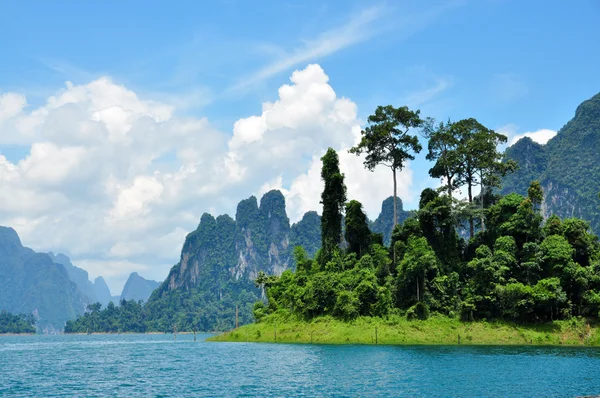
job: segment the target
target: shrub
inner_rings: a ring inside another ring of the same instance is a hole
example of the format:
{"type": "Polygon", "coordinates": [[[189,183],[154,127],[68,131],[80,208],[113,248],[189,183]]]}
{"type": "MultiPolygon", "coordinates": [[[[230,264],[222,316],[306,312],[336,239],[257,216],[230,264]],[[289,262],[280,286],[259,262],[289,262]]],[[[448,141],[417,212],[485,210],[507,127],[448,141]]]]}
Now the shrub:
{"type": "Polygon", "coordinates": [[[406,319],[411,320],[417,319],[424,320],[428,319],[430,312],[429,306],[425,302],[420,301],[408,309],[406,313],[406,319]]]}

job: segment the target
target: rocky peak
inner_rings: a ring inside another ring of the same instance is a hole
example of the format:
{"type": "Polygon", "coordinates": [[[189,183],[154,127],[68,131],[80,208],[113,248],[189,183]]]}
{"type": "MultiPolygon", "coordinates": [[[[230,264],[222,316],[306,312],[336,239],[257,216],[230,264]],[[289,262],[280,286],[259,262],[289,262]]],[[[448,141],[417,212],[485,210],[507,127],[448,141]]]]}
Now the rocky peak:
{"type": "Polygon", "coordinates": [[[147,301],[154,289],[156,289],[161,283],[152,280],[148,280],[140,276],[137,272],[130,273],[130,275],[124,287],[121,295],[121,299],[130,300],[137,300],[147,301]]]}
{"type": "MultiPolygon", "coordinates": [[[[370,227],[373,232],[384,234],[384,244],[389,245],[391,241],[394,214],[393,203],[393,196],[391,196],[382,201],[381,212],[375,221],[371,223],[370,227]]],[[[410,212],[403,210],[403,201],[398,197],[396,198],[397,204],[397,223],[399,224],[404,222],[409,216],[410,212]]]]}
{"type": "Polygon", "coordinates": [[[8,227],[0,226],[0,255],[11,255],[17,253],[23,249],[23,247],[19,237],[16,231],[12,228],[8,227]]]}
{"type": "Polygon", "coordinates": [[[235,221],[238,228],[243,229],[249,227],[256,220],[259,210],[257,200],[255,196],[252,196],[247,199],[240,201],[237,207],[235,221]]]}

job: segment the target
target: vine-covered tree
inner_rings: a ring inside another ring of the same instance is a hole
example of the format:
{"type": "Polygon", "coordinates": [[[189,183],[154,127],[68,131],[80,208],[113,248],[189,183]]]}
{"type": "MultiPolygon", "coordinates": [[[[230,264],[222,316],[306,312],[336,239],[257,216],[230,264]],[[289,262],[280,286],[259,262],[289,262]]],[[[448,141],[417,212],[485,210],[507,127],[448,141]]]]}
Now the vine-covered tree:
{"type": "Polygon", "coordinates": [[[363,212],[361,203],[355,200],[352,200],[346,204],[345,227],[345,237],[349,247],[349,252],[354,253],[360,258],[368,249],[368,248],[371,243],[371,232],[369,228],[366,214],[363,212]]]}
{"type": "Polygon", "coordinates": [[[535,211],[539,211],[544,198],[543,190],[539,181],[535,180],[536,181],[532,181],[528,189],[528,196],[532,203],[535,211]]]}
{"type": "Polygon", "coordinates": [[[339,160],[337,152],[330,147],[321,159],[322,163],[321,177],[324,183],[324,189],[321,196],[321,202],[323,209],[321,220],[321,224],[322,254],[324,262],[331,258],[335,250],[339,247],[342,236],[342,220],[344,207],[346,200],[346,187],[344,183],[344,176],[341,172],[339,166],[339,160]]]}

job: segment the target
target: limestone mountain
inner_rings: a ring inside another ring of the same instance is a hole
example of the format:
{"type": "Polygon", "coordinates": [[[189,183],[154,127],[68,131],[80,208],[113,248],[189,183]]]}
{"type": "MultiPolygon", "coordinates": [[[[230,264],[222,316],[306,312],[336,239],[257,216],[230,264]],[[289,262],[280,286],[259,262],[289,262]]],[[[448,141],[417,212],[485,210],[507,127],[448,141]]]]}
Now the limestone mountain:
{"type": "Polygon", "coordinates": [[[54,255],[53,251],[48,253],[48,255],[52,260],[55,263],[63,265],[69,276],[70,280],[74,282],[85,298],[87,304],[99,302],[105,308],[111,300],[114,304],[118,304],[120,300],[120,296],[112,296],[110,291],[103,277],[97,277],[94,282],[90,281],[88,272],[72,264],[72,263],[69,257],[61,253],[54,255]]]}
{"type": "Polygon", "coordinates": [[[120,297],[118,296],[112,296],[107,284],[102,276],[98,276],[100,277],[96,277],[93,283],[93,291],[95,295],[96,301],[97,302],[101,303],[103,307],[106,307],[111,301],[116,304],[118,304],[120,297]]]}
{"type": "Polygon", "coordinates": [[[577,106],[574,118],[559,130],[556,136],[545,145],[540,145],[527,138],[522,139],[506,150],[507,158],[516,160],[521,168],[503,180],[503,193],[516,192],[525,195],[530,182],[535,179],[540,180],[545,196],[542,207],[545,217],[555,214],[561,217],[579,217],[588,221],[596,234],[600,233],[600,202],[598,195],[600,188],[600,93],[577,106]]]}
{"type": "Polygon", "coordinates": [[[197,229],[186,237],[179,263],[172,268],[167,278],[152,294],[146,306],[157,330],[172,330],[173,325],[178,324],[180,328],[203,330],[221,330],[231,328],[235,323],[235,307],[239,307],[239,318],[242,323],[250,322],[252,305],[260,296],[260,292],[253,284],[259,272],[278,275],[292,265],[292,247],[290,241],[290,225],[285,208],[285,200],[280,191],[270,191],[263,196],[259,205],[255,196],[241,201],[237,207],[235,220],[226,215],[215,217],[207,213],[203,214],[197,229]]]}
{"type": "Polygon", "coordinates": [[[316,211],[309,211],[304,214],[303,219],[292,225],[290,232],[290,240],[292,248],[298,246],[302,246],[310,257],[314,257],[316,253],[321,246],[321,225],[320,227],[321,218],[316,211]]]}
{"type": "Polygon", "coordinates": [[[160,282],[155,281],[146,279],[140,276],[137,272],[130,273],[130,275],[126,283],[120,296],[120,299],[140,301],[138,300],[147,301],[150,296],[155,289],[160,285],[160,282]]]}
{"type": "Polygon", "coordinates": [[[70,280],[75,283],[80,291],[86,298],[88,303],[95,303],[97,300],[94,290],[94,284],[89,279],[88,272],[73,265],[69,257],[61,253],[55,254],[49,251],[48,255],[54,263],[61,264],[66,270],[70,280]]]}
{"type": "MultiPolygon", "coordinates": [[[[236,305],[238,306],[240,324],[252,322],[252,306],[263,294],[253,283],[260,271],[270,275],[281,275],[285,270],[294,269],[293,248],[298,245],[304,247],[309,256],[314,256],[321,245],[320,216],[314,211],[307,212],[301,220],[291,226],[286,211],[285,200],[281,192],[274,190],[264,194],[259,203],[254,195],[238,204],[235,219],[227,215],[214,216],[204,213],[196,230],[187,235],[183,246],[179,263],[172,268],[168,276],[152,294],[145,307],[150,321],[150,330],[172,331],[174,326],[181,330],[223,330],[232,328],[235,324],[236,305]]],[[[374,223],[374,227],[390,239],[393,214],[392,198],[388,198],[382,205],[382,213],[374,223]]],[[[411,213],[401,211],[398,218],[401,223],[411,213]]]]}
{"type": "Polygon", "coordinates": [[[77,315],[82,314],[89,299],[82,294],[71,279],[63,264],[56,263],[45,253],[37,253],[27,247],[23,247],[19,237],[14,229],[6,227],[0,227],[0,309],[6,310],[13,313],[34,314],[38,331],[53,332],[60,332],[68,319],[74,319],[77,315]]]}
{"type": "MultiPolygon", "coordinates": [[[[381,211],[378,217],[374,221],[370,222],[369,226],[372,232],[383,234],[385,244],[390,246],[391,240],[394,214],[393,201],[393,196],[391,196],[382,201],[381,211]]],[[[403,210],[403,201],[397,197],[397,223],[400,224],[404,222],[411,214],[411,212],[403,210]]]]}

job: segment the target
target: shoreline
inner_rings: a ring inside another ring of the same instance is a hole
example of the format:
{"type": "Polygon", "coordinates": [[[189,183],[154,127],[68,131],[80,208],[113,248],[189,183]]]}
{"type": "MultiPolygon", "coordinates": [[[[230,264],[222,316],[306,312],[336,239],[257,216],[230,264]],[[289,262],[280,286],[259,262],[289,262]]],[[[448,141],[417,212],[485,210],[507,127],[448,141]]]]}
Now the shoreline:
{"type": "Polygon", "coordinates": [[[572,321],[558,321],[542,324],[523,325],[501,322],[488,322],[484,321],[466,322],[440,316],[435,316],[427,320],[413,320],[409,321],[404,318],[385,319],[375,318],[360,318],[351,322],[344,322],[328,317],[317,318],[308,322],[288,319],[267,319],[260,322],[242,326],[237,329],[207,338],[206,342],[240,342],[350,345],[435,345],[501,346],[600,347],[600,328],[593,326],[582,320],[572,321]]]}
{"type": "MultiPolygon", "coordinates": [[[[115,332],[100,332],[86,333],[78,332],[76,333],[58,333],[54,334],[34,333],[0,333],[0,337],[3,336],[27,336],[38,335],[42,336],[47,335],[54,335],[52,336],[61,335],[173,335],[172,332],[124,332],[119,333],[115,332]]],[[[197,335],[216,335],[224,332],[196,332],[197,335]]],[[[176,335],[193,335],[195,332],[189,332],[177,332],[176,335]]]]}
{"type": "Polygon", "coordinates": [[[10,332],[12,333],[0,333],[0,336],[25,336],[34,335],[37,333],[14,333],[10,332]]]}

